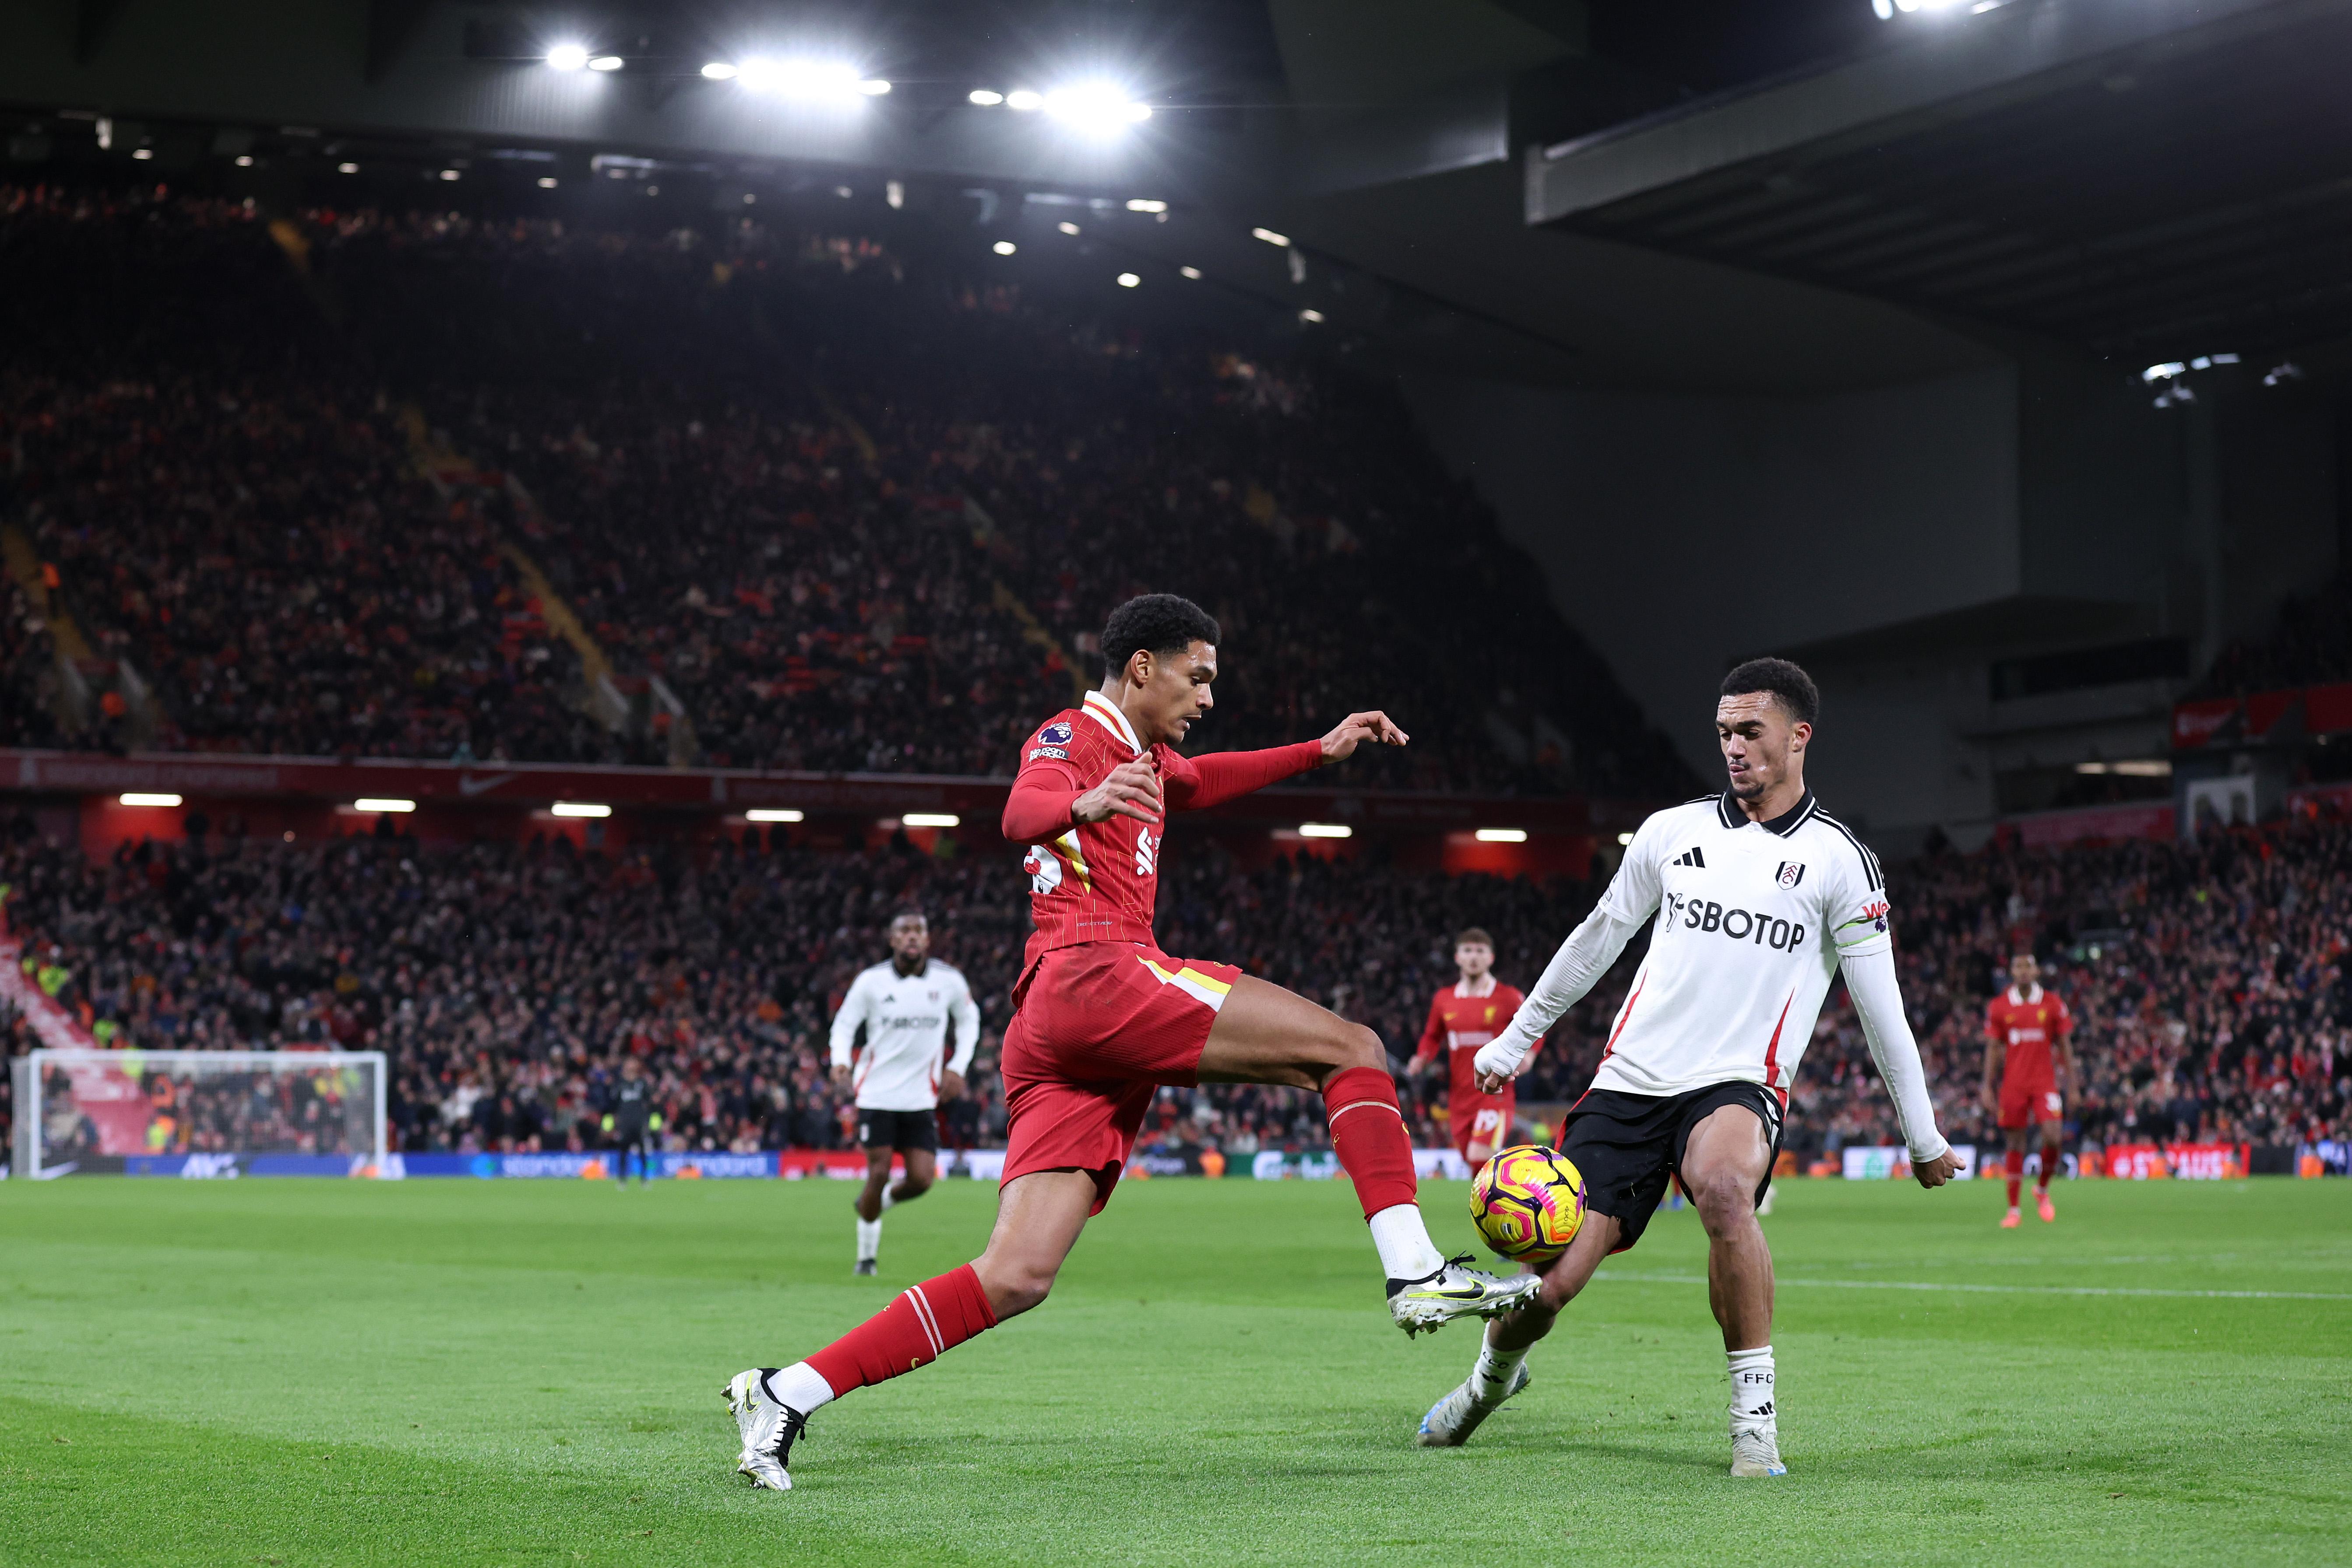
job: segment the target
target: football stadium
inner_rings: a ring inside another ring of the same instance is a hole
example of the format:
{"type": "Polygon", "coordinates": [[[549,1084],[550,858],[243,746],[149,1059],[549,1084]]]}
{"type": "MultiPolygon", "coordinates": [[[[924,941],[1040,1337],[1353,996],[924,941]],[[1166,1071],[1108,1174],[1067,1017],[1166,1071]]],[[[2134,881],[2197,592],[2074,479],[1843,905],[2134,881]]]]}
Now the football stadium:
{"type": "Polygon", "coordinates": [[[12,1563],[1359,1563],[1362,1562],[2342,1563],[2352,1556],[2342,1444],[2352,1341],[2352,165],[2342,105],[2352,0],[2,0],[0,9],[0,1560],[12,1563]]]}

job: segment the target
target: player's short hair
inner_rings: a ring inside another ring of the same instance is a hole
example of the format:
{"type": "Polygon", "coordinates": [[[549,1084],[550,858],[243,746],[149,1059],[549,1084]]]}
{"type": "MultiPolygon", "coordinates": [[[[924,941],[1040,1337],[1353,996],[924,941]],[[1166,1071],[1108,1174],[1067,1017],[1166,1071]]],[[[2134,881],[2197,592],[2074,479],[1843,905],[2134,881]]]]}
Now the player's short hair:
{"type": "Polygon", "coordinates": [[[1158,656],[1181,654],[1194,640],[1214,645],[1222,639],[1217,621],[1193,602],[1172,594],[1150,594],[1132,598],[1116,608],[1108,619],[1100,642],[1107,671],[1122,670],[1137,652],[1147,651],[1158,656]]]}
{"type": "Polygon", "coordinates": [[[909,907],[898,910],[891,917],[889,926],[895,926],[902,921],[912,921],[929,925],[927,917],[922,910],[909,907]]]}
{"type": "Polygon", "coordinates": [[[1811,677],[1796,663],[1783,658],[1768,657],[1747,660],[1727,672],[1720,686],[1719,696],[1729,697],[1763,692],[1771,694],[1794,722],[1814,724],[1821,706],[1818,688],[1811,677]]]}
{"type": "Polygon", "coordinates": [[[1459,931],[1454,940],[1454,947],[1475,943],[1493,948],[1495,944],[1489,933],[1482,928],[1471,927],[1459,931]]]}

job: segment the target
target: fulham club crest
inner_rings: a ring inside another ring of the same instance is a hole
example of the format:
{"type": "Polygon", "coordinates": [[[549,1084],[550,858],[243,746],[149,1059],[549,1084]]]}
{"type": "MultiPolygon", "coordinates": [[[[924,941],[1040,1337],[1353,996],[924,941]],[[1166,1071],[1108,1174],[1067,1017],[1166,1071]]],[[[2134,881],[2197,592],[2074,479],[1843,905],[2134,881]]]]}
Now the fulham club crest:
{"type": "Polygon", "coordinates": [[[1784,862],[1780,863],[1778,876],[1779,886],[1784,889],[1792,889],[1801,883],[1806,868],[1802,863],[1784,862]]]}

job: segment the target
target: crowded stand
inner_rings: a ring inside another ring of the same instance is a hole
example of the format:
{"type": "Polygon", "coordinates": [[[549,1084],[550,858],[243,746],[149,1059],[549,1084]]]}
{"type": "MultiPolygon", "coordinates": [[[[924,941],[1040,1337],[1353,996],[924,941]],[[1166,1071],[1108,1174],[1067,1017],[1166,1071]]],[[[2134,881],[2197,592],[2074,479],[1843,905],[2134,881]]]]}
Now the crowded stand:
{"type": "MultiPolygon", "coordinates": [[[[621,1057],[637,1055],[655,1079],[668,1146],[687,1151],[842,1147],[847,1107],[825,1075],[825,1025],[856,972],[877,959],[894,912],[925,910],[941,957],[967,974],[983,1019],[970,1094],[941,1110],[950,1146],[1001,1142],[1004,1108],[992,1069],[1027,924],[1023,885],[1003,854],[924,855],[904,841],[866,854],[816,850],[759,836],[604,855],[562,838],[447,847],[387,835],[297,844],[220,831],[182,845],[127,844],[102,863],[38,839],[21,818],[5,868],[8,920],[41,986],[107,1044],[160,1048],[378,1048],[390,1057],[394,1140],[409,1150],[593,1150],[621,1057]]],[[[1980,1099],[1985,1009],[2014,950],[2038,950],[2075,1018],[2080,1077],[2068,1134],[2080,1150],[2151,1140],[2290,1144],[2346,1138],[2352,1079],[2343,958],[2352,823],[2308,818],[2182,845],[2151,842],[1948,853],[1889,868],[1905,989],[1944,1125],[1956,1142],[1999,1144],[1980,1099]]],[[[1370,852],[1348,861],[1278,858],[1252,869],[1215,837],[1186,836],[1169,863],[1158,932],[1174,951],[1214,950],[1378,1031],[1402,1066],[1433,989],[1451,981],[1450,933],[1475,921],[1497,933],[1499,974],[1525,984],[1599,895],[1599,884],[1408,872],[1370,852]]],[[[1798,1166],[1897,1139],[1858,1025],[1841,991],[1819,1025],[1791,1100],[1784,1146],[1798,1166]]],[[[1328,1147],[1319,1101],[1295,1090],[1213,1086],[1161,1091],[1142,1147],[1178,1154],[1328,1147]]],[[[1639,959],[1634,952],[1558,1028],[1520,1085],[1520,1113],[1531,1134],[1584,1089],[1639,959]]],[[[1440,1074],[1402,1081],[1417,1142],[1448,1142],[1440,1074]]]]}
{"type": "Polygon", "coordinates": [[[57,322],[31,321],[0,407],[17,460],[4,507],[29,529],[97,645],[155,687],[153,721],[85,727],[79,744],[943,773],[1008,773],[1021,732],[1067,700],[1105,610],[1139,584],[1184,587],[1225,620],[1231,665],[1207,744],[1283,742],[1359,706],[1392,709],[1423,743],[1362,770],[1374,786],[1670,795],[1688,783],[1681,763],[1545,600],[1536,574],[1414,434],[1397,399],[1282,347],[1246,350],[1193,329],[1112,330],[972,282],[936,258],[746,226],[717,235],[568,234],[561,224],[318,211],[274,223],[227,203],[0,190],[0,249],[14,275],[61,298],[57,322]],[[499,545],[528,550],[642,702],[628,722],[595,710],[574,651],[551,637],[499,545]],[[422,481],[396,415],[412,399],[476,472],[472,485],[422,481]],[[96,308],[85,279],[134,300],[120,313],[96,308]]]}

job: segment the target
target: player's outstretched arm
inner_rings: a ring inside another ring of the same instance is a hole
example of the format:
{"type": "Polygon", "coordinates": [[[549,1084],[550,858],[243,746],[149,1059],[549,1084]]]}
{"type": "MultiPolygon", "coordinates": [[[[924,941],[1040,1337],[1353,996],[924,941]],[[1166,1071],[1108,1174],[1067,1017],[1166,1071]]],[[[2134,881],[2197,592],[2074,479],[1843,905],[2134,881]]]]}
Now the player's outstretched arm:
{"type": "Polygon", "coordinates": [[[1341,761],[1351,755],[1359,745],[1367,742],[1402,747],[1409,743],[1409,737],[1382,710],[1367,710],[1350,714],[1318,742],[1322,762],[1326,764],[1341,761]]]}
{"type": "Polygon", "coordinates": [[[1536,1046],[1570,1005],[1582,999],[1608,971],[1646,919],[1626,921],[1612,910],[1612,900],[1606,898],[1566,940],[1502,1033],[1477,1051],[1474,1062],[1482,1092],[1495,1093],[1525,1070],[1536,1046]]]}
{"type": "Polygon", "coordinates": [[[1925,1187],[1941,1186],[1956,1173],[1957,1163],[1949,1144],[1938,1130],[1920,1055],[1904,1009],[1892,948],[1882,946],[1875,952],[1843,956],[1841,966],[1872,1057],[1894,1102],[1910,1154],[1914,1177],[1925,1187]]]}

